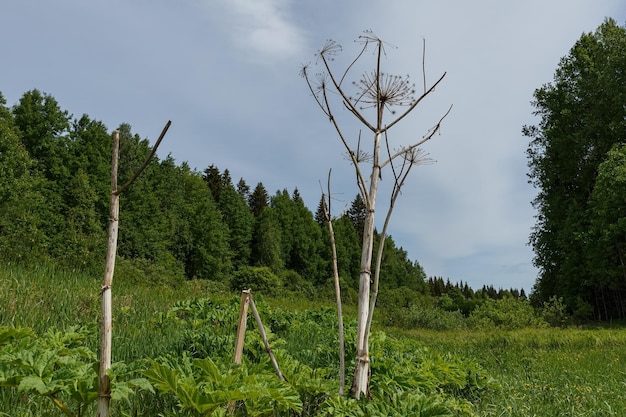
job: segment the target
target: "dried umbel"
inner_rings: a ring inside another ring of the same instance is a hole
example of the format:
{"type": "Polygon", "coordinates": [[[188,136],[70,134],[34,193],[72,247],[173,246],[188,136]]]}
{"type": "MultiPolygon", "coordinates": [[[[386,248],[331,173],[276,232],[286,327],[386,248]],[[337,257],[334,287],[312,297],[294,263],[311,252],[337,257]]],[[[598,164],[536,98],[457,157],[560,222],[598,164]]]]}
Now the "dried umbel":
{"type": "Polygon", "coordinates": [[[387,108],[392,114],[396,114],[392,106],[409,106],[414,103],[415,85],[411,83],[408,74],[406,77],[384,73],[369,72],[364,74],[360,81],[353,83],[359,92],[359,95],[353,101],[355,106],[359,106],[362,109],[381,106],[387,108]]]}

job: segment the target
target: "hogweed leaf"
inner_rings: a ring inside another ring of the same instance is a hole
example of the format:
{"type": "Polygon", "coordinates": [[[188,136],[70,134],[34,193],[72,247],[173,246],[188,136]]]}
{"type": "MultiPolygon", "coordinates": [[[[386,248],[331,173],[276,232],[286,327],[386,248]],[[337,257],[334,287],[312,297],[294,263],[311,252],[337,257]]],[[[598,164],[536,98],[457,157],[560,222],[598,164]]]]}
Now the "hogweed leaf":
{"type": "Polygon", "coordinates": [[[29,328],[17,327],[8,327],[2,326],[0,329],[0,347],[13,343],[17,340],[27,338],[32,338],[35,336],[33,330],[29,328]]]}
{"type": "Polygon", "coordinates": [[[48,385],[43,380],[40,376],[36,376],[32,375],[33,376],[26,376],[21,379],[18,386],[18,392],[27,392],[32,391],[36,392],[40,394],[44,394],[48,393],[49,389],[48,385]]]}

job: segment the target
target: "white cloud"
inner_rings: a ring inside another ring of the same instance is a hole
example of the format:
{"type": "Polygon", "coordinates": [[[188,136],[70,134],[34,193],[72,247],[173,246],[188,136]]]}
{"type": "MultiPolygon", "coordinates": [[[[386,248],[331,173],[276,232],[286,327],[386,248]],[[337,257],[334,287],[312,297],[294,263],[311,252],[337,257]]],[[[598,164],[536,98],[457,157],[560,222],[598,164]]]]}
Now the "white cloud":
{"type": "Polygon", "coordinates": [[[291,0],[224,0],[219,3],[229,17],[229,24],[223,27],[222,31],[227,32],[233,42],[240,48],[249,50],[265,56],[276,58],[292,56],[301,50],[302,46],[305,42],[305,37],[301,30],[290,19],[291,0]]]}

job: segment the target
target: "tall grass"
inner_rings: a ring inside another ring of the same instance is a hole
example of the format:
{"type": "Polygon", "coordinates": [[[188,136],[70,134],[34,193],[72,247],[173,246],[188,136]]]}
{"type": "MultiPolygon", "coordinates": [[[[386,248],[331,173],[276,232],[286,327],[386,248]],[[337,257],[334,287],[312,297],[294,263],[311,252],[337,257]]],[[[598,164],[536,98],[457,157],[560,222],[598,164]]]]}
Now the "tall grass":
{"type": "MultiPolygon", "coordinates": [[[[101,312],[100,286],[102,277],[95,277],[79,272],[73,272],[42,265],[21,266],[1,265],[0,273],[0,326],[20,326],[32,328],[39,335],[51,328],[62,330],[77,325],[92,328],[88,346],[96,351],[99,343],[99,327],[101,312]]],[[[148,286],[126,281],[121,273],[113,281],[113,360],[131,361],[138,358],[153,357],[164,353],[176,341],[178,332],[174,325],[165,326],[157,319],[177,301],[197,297],[206,297],[211,289],[204,282],[186,282],[176,288],[165,286],[148,286]]]]}
{"type": "Polygon", "coordinates": [[[509,331],[460,331],[450,332],[418,331],[410,332],[410,337],[416,337],[426,345],[439,351],[453,352],[467,359],[474,359],[497,381],[500,388],[484,392],[475,410],[479,416],[526,417],[532,416],[541,417],[561,416],[576,417],[625,416],[626,409],[626,329],[534,329],[509,331]]]}
{"type": "MultiPolygon", "coordinates": [[[[605,329],[569,329],[469,330],[403,330],[384,328],[385,332],[399,338],[409,338],[437,356],[453,355],[478,364],[497,381],[498,388],[486,390],[475,401],[475,415],[489,417],[566,416],[577,417],[600,416],[623,416],[626,406],[626,332],[624,328],[605,329]]],[[[63,330],[75,325],[87,326],[91,331],[88,346],[97,352],[99,343],[100,289],[101,277],[38,265],[24,266],[0,265],[0,326],[29,326],[39,335],[51,328],[63,330]]],[[[207,297],[232,301],[234,295],[216,284],[187,281],[176,288],[144,285],[126,278],[122,269],[116,275],[113,285],[113,360],[130,362],[136,359],[154,357],[178,351],[185,334],[175,321],[163,319],[168,310],[179,301],[207,297]]],[[[335,362],[336,329],[322,326],[333,321],[333,309],[320,309],[318,301],[298,300],[296,296],[279,299],[258,297],[257,302],[266,325],[271,327],[288,345],[292,355],[305,363],[332,366],[335,362]],[[319,328],[314,327],[305,332],[287,324],[306,316],[289,313],[314,309],[310,314],[319,315],[319,328]]],[[[0,388],[0,416],[9,415],[60,415],[51,406],[0,388]]],[[[144,397],[143,393],[135,402],[139,414],[156,415],[176,406],[161,397],[144,397]]],[[[347,315],[348,322],[353,313],[349,307],[347,315]]],[[[381,310],[381,318],[387,313],[381,310]]]]}

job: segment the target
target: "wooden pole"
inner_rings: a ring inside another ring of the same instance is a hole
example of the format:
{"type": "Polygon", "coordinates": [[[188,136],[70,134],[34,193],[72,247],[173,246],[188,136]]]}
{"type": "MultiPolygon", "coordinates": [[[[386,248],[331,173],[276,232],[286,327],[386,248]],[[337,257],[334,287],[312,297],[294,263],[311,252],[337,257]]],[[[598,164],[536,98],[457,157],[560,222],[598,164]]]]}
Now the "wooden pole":
{"type": "Polygon", "coordinates": [[[117,247],[119,214],[119,195],[117,192],[117,179],[119,155],[119,130],[113,132],[113,144],[112,157],[111,180],[110,213],[109,219],[108,240],[104,279],[100,291],[102,298],[102,318],[99,375],[98,405],[97,412],[97,417],[108,417],[111,394],[110,379],[107,373],[111,366],[112,315],[112,301],[111,288],[114,272],[116,251],[117,247]]]}
{"type": "Polygon", "coordinates": [[[243,351],[246,327],[247,319],[248,306],[250,302],[251,295],[250,294],[250,290],[243,290],[242,293],[240,311],[237,327],[237,332],[235,344],[234,363],[241,364],[243,351]]]}
{"type": "Polygon", "coordinates": [[[130,186],[143,171],[155,153],[171,124],[168,120],[156,143],[140,168],[128,182],[118,189],[118,182],[119,145],[120,139],[118,130],[114,131],[113,136],[112,164],[111,169],[111,189],[108,240],[104,278],[100,291],[102,298],[102,315],[98,396],[97,417],[110,417],[111,386],[108,371],[111,367],[112,335],[112,298],[111,289],[114,272],[118,237],[119,217],[119,195],[130,186]]]}

